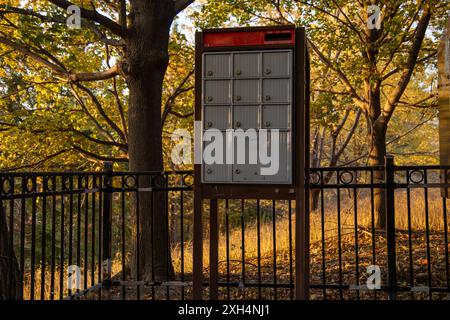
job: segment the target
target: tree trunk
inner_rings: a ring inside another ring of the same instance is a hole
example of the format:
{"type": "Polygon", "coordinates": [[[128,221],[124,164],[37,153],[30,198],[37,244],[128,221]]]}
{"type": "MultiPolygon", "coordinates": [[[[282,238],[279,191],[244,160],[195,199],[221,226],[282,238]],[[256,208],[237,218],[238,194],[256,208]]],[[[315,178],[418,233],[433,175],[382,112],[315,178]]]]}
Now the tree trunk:
{"type": "MultiPolygon", "coordinates": [[[[161,89],[168,62],[168,47],[170,28],[173,19],[174,1],[161,1],[133,0],[131,4],[131,25],[129,34],[127,38],[127,56],[128,60],[127,81],[130,92],[129,103],[129,162],[131,171],[152,171],[161,172],[164,168],[162,154],[161,95],[161,89]]],[[[139,226],[135,225],[134,230],[134,256],[131,264],[133,276],[146,281],[156,280],[161,281],[168,279],[173,273],[170,254],[166,200],[167,194],[163,192],[140,192],[134,203],[139,219],[139,226]]],[[[139,182],[139,188],[151,187],[151,177],[140,177],[139,182]]]]}
{"type": "Polygon", "coordinates": [[[22,283],[21,276],[17,260],[13,250],[11,253],[10,246],[10,234],[11,230],[8,230],[6,215],[4,213],[3,209],[0,204],[0,300],[22,300],[22,283]]]}
{"type": "MultiPolygon", "coordinates": [[[[383,166],[386,153],[386,130],[385,126],[378,125],[376,122],[372,129],[372,133],[369,133],[369,144],[370,148],[369,159],[369,165],[376,166],[383,166]]],[[[374,211],[376,219],[376,227],[384,229],[386,226],[386,199],[384,189],[375,188],[374,191],[374,211]]],[[[384,170],[375,170],[374,173],[374,183],[379,183],[384,181],[384,170]]]]}

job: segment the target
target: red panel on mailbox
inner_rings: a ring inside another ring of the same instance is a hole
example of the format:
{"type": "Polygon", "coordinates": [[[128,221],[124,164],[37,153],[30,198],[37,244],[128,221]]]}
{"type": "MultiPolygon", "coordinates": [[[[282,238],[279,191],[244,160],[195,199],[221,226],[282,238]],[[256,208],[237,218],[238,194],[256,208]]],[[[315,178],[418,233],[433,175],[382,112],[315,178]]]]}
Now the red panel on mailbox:
{"type": "Polygon", "coordinates": [[[295,29],[284,29],[282,30],[268,30],[246,31],[211,32],[209,33],[206,31],[203,38],[205,48],[216,47],[246,46],[248,46],[278,44],[295,44],[295,29]]]}

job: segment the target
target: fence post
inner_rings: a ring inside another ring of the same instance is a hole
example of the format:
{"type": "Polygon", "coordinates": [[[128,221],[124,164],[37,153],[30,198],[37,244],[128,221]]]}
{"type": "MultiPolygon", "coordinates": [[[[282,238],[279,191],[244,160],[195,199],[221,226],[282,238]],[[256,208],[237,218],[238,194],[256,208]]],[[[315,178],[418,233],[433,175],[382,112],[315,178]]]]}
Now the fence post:
{"type": "Polygon", "coordinates": [[[385,192],[386,202],[385,200],[386,208],[386,228],[387,250],[388,255],[387,259],[388,271],[388,294],[389,300],[395,300],[397,293],[397,281],[396,258],[396,248],[395,225],[395,191],[394,168],[394,157],[391,155],[385,155],[385,192]]]}
{"type": "Polygon", "coordinates": [[[111,287],[111,263],[112,249],[111,245],[112,237],[111,233],[112,193],[112,185],[113,167],[112,162],[104,162],[103,190],[103,212],[102,229],[103,233],[102,244],[102,288],[105,288],[107,291],[107,295],[109,295],[109,290],[111,287]]]}

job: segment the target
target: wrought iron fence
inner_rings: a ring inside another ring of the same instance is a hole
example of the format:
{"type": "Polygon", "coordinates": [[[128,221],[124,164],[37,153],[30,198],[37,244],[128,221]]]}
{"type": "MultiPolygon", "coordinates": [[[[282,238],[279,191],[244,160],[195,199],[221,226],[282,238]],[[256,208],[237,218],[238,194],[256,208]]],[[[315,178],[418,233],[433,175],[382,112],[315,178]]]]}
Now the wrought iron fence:
{"type": "MultiPolygon", "coordinates": [[[[192,299],[192,245],[193,175],[191,171],[168,172],[113,172],[107,167],[104,172],[20,173],[0,173],[1,228],[7,248],[1,254],[10,271],[16,269],[22,283],[21,294],[24,299],[192,299]]],[[[447,212],[448,200],[441,195],[450,184],[450,167],[434,166],[394,166],[392,158],[382,167],[311,168],[309,181],[310,203],[310,294],[312,299],[446,299],[450,292],[448,225],[447,212]]],[[[294,299],[294,248],[295,202],[258,199],[218,200],[218,284],[220,299],[294,299]]],[[[208,239],[210,235],[204,231],[204,297],[208,299],[208,239]]],[[[9,272],[10,280],[4,290],[14,290],[14,272],[9,272]]],[[[205,209],[204,224],[208,226],[209,218],[205,209]]]]}

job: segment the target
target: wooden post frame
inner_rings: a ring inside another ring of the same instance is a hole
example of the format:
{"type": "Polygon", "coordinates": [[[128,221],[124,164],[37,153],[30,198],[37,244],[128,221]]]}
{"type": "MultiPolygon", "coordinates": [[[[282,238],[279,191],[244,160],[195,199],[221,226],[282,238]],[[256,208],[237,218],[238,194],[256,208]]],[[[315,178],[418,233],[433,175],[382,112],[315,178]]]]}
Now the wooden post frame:
{"type": "MultiPolygon", "coordinates": [[[[265,178],[263,183],[234,180],[234,170],[231,171],[231,181],[219,182],[202,180],[204,171],[203,165],[195,163],[194,168],[194,219],[193,258],[193,299],[203,299],[203,232],[202,219],[203,199],[210,199],[210,299],[218,299],[218,224],[217,199],[247,199],[296,200],[295,249],[295,299],[309,299],[309,211],[307,181],[309,157],[309,65],[305,29],[291,25],[279,26],[239,28],[211,29],[196,33],[195,74],[195,121],[200,121],[204,126],[203,111],[204,98],[203,87],[205,74],[204,65],[204,54],[215,53],[230,53],[234,69],[234,57],[242,52],[251,55],[255,53],[259,54],[259,74],[260,88],[258,94],[263,93],[263,83],[269,76],[264,76],[262,69],[266,52],[287,52],[290,60],[286,63],[292,63],[289,81],[291,90],[288,110],[292,111],[289,129],[291,153],[286,161],[289,166],[286,172],[289,179],[284,180],[265,178]]],[[[230,68],[230,92],[233,91],[233,96],[226,98],[227,92],[223,90],[226,99],[230,99],[233,108],[228,112],[234,112],[234,83],[236,70],[230,68]]],[[[262,128],[263,99],[268,99],[261,95],[260,102],[259,128],[262,128]]],[[[234,113],[230,123],[234,127],[234,113]]]]}

